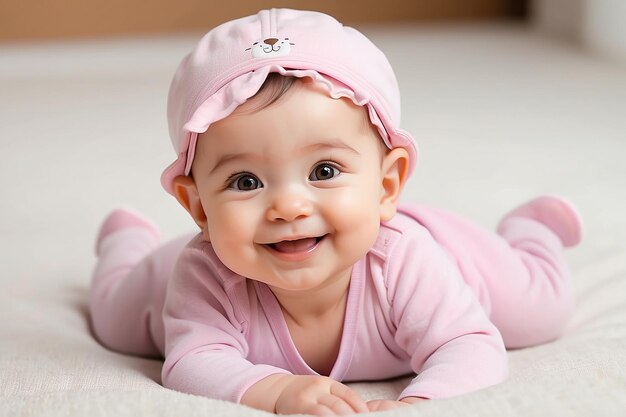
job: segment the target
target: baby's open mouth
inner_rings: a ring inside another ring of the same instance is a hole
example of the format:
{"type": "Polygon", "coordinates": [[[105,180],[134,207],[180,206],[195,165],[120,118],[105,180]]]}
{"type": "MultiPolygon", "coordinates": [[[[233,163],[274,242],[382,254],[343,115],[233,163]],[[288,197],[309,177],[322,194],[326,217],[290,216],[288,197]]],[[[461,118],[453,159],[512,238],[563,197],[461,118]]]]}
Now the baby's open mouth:
{"type": "Polygon", "coordinates": [[[326,235],[315,237],[305,238],[294,240],[285,240],[275,243],[267,244],[267,246],[274,250],[278,252],[285,253],[294,253],[305,252],[314,248],[326,235]]]}

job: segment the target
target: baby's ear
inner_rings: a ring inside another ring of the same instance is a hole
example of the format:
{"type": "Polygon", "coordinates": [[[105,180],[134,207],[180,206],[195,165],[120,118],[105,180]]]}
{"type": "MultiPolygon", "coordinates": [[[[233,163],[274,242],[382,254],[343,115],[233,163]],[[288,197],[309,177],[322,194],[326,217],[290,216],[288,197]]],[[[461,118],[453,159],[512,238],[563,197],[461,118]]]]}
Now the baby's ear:
{"type": "Polygon", "coordinates": [[[173,183],[174,195],[178,201],[189,213],[202,231],[205,240],[210,241],[207,224],[207,218],[202,205],[197,187],[192,177],[180,175],[174,178],[173,183]]]}
{"type": "Polygon", "coordinates": [[[381,178],[380,221],[388,221],[395,215],[400,196],[408,176],[409,158],[408,152],[403,147],[397,147],[387,152],[382,162],[381,178]]]}

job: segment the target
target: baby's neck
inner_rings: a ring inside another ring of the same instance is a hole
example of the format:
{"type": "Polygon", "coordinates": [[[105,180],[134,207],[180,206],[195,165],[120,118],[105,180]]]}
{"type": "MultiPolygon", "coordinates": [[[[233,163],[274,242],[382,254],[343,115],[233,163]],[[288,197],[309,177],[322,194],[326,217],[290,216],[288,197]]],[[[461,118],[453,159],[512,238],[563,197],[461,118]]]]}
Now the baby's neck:
{"type": "Polygon", "coordinates": [[[281,307],[283,314],[294,322],[300,325],[304,325],[308,322],[317,321],[324,318],[329,315],[343,313],[350,283],[351,268],[322,287],[304,291],[285,291],[274,287],[270,287],[281,307]]]}

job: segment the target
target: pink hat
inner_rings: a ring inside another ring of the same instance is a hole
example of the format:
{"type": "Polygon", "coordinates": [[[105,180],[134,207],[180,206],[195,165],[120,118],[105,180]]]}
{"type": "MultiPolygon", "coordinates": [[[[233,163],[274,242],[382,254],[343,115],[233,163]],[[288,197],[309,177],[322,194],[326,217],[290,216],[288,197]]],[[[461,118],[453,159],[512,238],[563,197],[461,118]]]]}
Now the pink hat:
{"type": "Polygon", "coordinates": [[[213,29],[202,38],[192,53],[186,56],[180,64],[170,87],[168,99],[168,121],[171,140],[178,157],[162,174],[161,183],[169,193],[173,194],[172,180],[179,175],[188,175],[191,169],[198,134],[206,131],[211,124],[226,117],[259,90],[269,73],[277,72],[287,76],[308,77],[325,85],[332,98],[348,97],[356,104],[367,107],[370,118],[388,147],[405,147],[410,155],[409,173],[413,171],[417,158],[417,147],[411,135],[399,128],[400,116],[400,97],[397,82],[391,66],[382,52],[362,34],[353,28],[346,27],[330,16],[317,12],[286,9],[261,10],[254,15],[227,22],[213,29]]]}

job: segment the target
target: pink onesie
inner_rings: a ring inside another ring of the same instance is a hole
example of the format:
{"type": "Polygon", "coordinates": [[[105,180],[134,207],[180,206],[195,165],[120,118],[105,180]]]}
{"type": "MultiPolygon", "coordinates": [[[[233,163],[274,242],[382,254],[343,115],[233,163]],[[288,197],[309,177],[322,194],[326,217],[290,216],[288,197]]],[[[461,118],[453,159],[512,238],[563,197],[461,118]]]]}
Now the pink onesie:
{"type": "MultiPolygon", "coordinates": [[[[505,218],[495,235],[455,215],[424,206],[404,207],[391,221],[382,225],[374,246],[353,266],[339,353],[329,376],[339,381],[377,380],[413,373],[417,375],[399,397],[442,398],[465,393],[502,382],[507,376],[506,347],[523,347],[551,340],[559,335],[573,308],[572,290],[559,239],[544,223],[523,217],[505,218]]],[[[127,228],[106,236],[99,249],[99,262],[95,270],[90,301],[94,333],[103,344],[113,349],[134,354],[165,357],[162,376],[164,386],[180,391],[237,402],[251,385],[273,373],[316,375],[297,352],[276,298],[267,285],[236,275],[220,262],[209,243],[200,236],[187,236],[157,248],[158,239],[145,228],[127,228]]]]}

